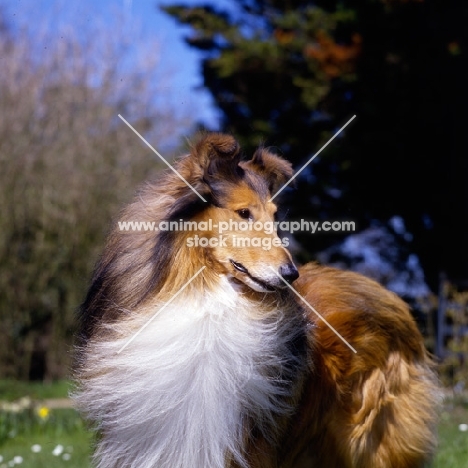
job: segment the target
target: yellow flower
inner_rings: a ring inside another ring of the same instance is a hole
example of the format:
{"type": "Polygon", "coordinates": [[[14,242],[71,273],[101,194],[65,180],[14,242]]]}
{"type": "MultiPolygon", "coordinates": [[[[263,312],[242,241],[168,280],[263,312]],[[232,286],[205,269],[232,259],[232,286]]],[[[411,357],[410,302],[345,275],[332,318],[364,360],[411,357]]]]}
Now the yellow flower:
{"type": "Polygon", "coordinates": [[[43,406],[44,407],[40,407],[37,411],[38,416],[42,419],[47,419],[49,415],[49,411],[50,412],[48,408],[43,406]]]}

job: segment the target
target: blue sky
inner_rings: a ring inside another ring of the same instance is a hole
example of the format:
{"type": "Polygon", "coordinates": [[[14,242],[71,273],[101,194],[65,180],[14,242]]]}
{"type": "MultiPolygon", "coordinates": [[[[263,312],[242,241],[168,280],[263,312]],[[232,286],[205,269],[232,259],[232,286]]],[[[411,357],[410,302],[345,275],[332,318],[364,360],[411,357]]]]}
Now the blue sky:
{"type": "Polygon", "coordinates": [[[103,24],[112,25],[118,16],[122,15],[132,36],[131,31],[140,31],[129,39],[133,50],[137,53],[139,48],[144,47],[145,38],[160,42],[161,66],[170,70],[172,91],[180,104],[189,103],[197,109],[197,117],[214,129],[218,123],[217,114],[209,93],[199,89],[203,83],[200,72],[200,54],[186,45],[182,39],[187,29],[178,25],[172,18],[160,11],[159,6],[167,4],[182,3],[191,5],[211,3],[228,8],[233,4],[227,0],[218,1],[194,0],[171,1],[167,0],[80,0],[75,2],[63,0],[0,0],[0,4],[7,13],[7,19],[12,22],[26,20],[30,26],[42,18],[52,18],[52,28],[54,22],[75,26],[88,18],[103,24]]]}

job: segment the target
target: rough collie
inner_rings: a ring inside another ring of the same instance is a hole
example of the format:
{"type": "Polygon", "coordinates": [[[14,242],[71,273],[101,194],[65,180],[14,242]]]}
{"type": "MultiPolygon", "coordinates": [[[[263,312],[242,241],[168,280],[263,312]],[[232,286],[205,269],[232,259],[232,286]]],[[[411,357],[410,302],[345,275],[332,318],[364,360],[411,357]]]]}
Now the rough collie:
{"type": "Polygon", "coordinates": [[[78,382],[77,403],[98,433],[94,461],[99,468],[421,468],[432,456],[435,446],[435,423],[440,391],[421,337],[406,305],[395,295],[364,276],[309,264],[297,270],[277,234],[234,228],[234,221],[272,223],[277,207],[269,198],[292,176],[291,164],[262,148],[249,160],[241,161],[238,143],[229,135],[211,134],[202,137],[174,167],[191,187],[172,172],[165,173],[158,181],[145,185],[121,215],[120,221],[176,222],[193,221],[198,230],[121,231],[116,223],[95,271],[90,289],[81,311],[82,326],[76,373],[78,382]],[[232,222],[222,241],[215,225],[232,222]],[[250,238],[241,248],[234,246],[234,237],[250,238]],[[260,236],[270,240],[268,249],[253,241],[260,236]],[[327,322],[323,321],[304,301],[314,308],[327,322]],[[193,241],[196,235],[206,243],[193,241]]]}

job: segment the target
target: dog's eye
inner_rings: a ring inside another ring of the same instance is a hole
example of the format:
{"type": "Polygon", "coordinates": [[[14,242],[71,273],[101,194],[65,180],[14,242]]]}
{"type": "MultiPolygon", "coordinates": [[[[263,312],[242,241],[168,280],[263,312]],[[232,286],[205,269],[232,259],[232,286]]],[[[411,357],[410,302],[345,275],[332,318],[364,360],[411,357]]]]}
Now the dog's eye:
{"type": "Polygon", "coordinates": [[[241,210],[236,210],[237,213],[241,218],[246,219],[252,219],[252,217],[251,213],[249,209],[239,209],[241,210]]]}

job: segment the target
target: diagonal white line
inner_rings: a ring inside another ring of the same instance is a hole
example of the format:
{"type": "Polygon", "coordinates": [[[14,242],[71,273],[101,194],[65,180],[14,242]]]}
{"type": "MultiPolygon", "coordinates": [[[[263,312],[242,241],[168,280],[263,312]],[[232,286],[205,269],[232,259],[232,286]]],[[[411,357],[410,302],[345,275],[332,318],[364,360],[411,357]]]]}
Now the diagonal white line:
{"type": "Polygon", "coordinates": [[[275,269],[270,266],[268,267],[294,292],[313,312],[333,331],[352,351],[357,354],[357,351],[331,324],[310,304],[306,300],[306,299],[297,292],[281,275],[277,273],[275,269]]]}
{"type": "Polygon", "coordinates": [[[303,166],[303,167],[296,172],[269,200],[270,202],[278,195],[309,165],[334,139],[357,117],[355,115],[343,126],[323,145],[318,152],[313,155],[303,166]]]}
{"type": "Polygon", "coordinates": [[[155,317],[167,307],[186,287],[207,267],[204,266],[198,270],[179,290],[170,300],[166,303],[136,332],[119,350],[116,354],[120,354],[139,334],[153,321],[155,317]]]}
{"type": "Polygon", "coordinates": [[[118,113],[118,117],[138,136],[157,156],[177,175],[199,198],[205,202],[207,201],[187,180],[169,163],[167,161],[156,149],[152,147],[144,137],[124,118],[118,113]]]}

